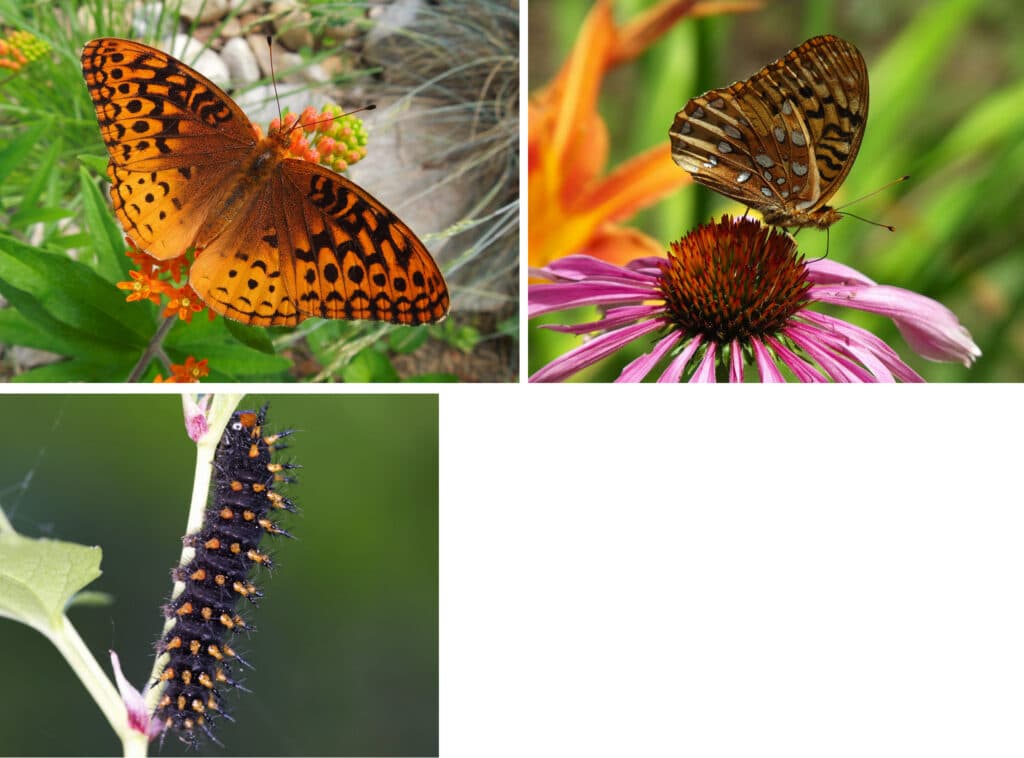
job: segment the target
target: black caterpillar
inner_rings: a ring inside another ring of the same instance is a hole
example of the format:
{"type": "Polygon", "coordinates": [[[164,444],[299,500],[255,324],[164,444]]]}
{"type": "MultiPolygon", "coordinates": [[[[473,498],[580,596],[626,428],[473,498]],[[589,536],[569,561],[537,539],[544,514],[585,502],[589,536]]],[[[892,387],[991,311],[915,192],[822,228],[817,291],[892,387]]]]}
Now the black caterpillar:
{"type": "Polygon", "coordinates": [[[274,521],[274,511],[296,511],[292,502],[274,490],[275,483],[295,481],[282,472],[297,466],[272,462],[276,442],[294,430],[262,436],[267,406],[258,411],[235,411],[215,452],[212,490],[201,530],[182,539],[185,545],[196,549],[193,560],[172,570],[173,580],[184,583],[184,589],[164,606],[164,616],[174,623],[157,643],[157,655],[167,654],[168,659],[158,681],[167,683],[154,715],[167,729],[177,731],[181,740],[195,748],[200,732],[217,743],[211,728],[219,717],[231,719],[224,706],[225,689],[242,688],[232,677],[230,659],[248,665],[227,642],[228,637],[245,629],[246,621],[234,611],[239,597],[255,603],[262,594],[248,578],[253,565],[272,567],[271,558],[257,548],[263,534],[291,537],[274,521]]]}

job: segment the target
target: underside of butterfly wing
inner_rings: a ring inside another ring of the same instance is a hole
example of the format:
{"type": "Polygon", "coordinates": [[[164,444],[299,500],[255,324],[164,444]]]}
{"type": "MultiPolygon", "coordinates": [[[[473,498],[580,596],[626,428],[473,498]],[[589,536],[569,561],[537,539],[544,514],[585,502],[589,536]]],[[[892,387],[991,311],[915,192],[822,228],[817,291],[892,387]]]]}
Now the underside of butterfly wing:
{"type": "Polygon", "coordinates": [[[731,198],[763,212],[766,222],[787,226],[814,226],[826,228],[841,216],[827,205],[849,171],[862,139],[868,105],[868,77],[862,56],[852,44],[830,35],[813,38],[746,80],[693,98],[677,115],[670,131],[673,159],[699,182],[731,198]]]}

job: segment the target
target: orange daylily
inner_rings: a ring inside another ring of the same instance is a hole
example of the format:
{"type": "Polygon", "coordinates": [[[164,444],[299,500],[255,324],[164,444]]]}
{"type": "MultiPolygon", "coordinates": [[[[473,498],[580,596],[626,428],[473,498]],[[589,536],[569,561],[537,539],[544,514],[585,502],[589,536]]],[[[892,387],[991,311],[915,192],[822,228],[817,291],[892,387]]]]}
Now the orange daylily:
{"type": "Polygon", "coordinates": [[[528,166],[529,216],[529,259],[531,266],[542,266],[564,255],[583,253],[618,264],[645,255],[665,255],[665,246],[636,230],[617,225],[621,221],[691,181],[690,176],[672,162],[668,139],[602,175],[608,152],[607,129],[596,108],[601,81],[608,70],[639,55],[681,18],[750,10],[759,7],[759,2],[698,2],[694,0],[664,0],[621,27],[614,23],[610,0],[597,0],[582,26],[571,53],[556,78],[532,97],[529,106],[528,166]]]}

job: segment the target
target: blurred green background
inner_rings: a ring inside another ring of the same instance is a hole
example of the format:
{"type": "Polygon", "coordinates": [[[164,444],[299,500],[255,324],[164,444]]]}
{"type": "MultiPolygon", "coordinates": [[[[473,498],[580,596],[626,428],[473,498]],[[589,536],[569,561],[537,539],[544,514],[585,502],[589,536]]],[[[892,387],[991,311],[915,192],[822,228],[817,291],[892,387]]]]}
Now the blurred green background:
{"type": "MultiPolygon", "coordinates": [[[[273,542],[274,573],[256,575],[265,598],[246,615],[257,632],[236,639],[235,647],[255,668],[240,673],[249,692],[228,693],[236,723],[221,721],[216,732],[225,748],[204,744],[202,754],[245,755],[436,755],[438,750],[438,403],[436,395],[249,396],[239,406],[252,409],[270,399],[267,430],[299,429],[278,459],[299,463],[298,482],[287,489],[301,512],[281,521],[298,539],[273,542]]],[[[72,608],[70,618],[109,675],[108,648],[118,651],[127,678],[140,689],[153,665],[152,646],[164,625],[160,609],[171,589],[169,572],[179,559],[195,464],[195,447],[185,435],[179,396],[0,396],[0,413],[8,431],[0,463],[0,503],[19,533],[102,546],[102,577],[87,588],[112,594],[112,606],[72,608]]],[[[4,716],[0,753],[7,755],[114,755],[122,750],[103,717],[58,653],[40,633],[7,619],[0,619],[0,647],[5,651],[0,709],[4,716]]],[[[169,734],[159,755],[185,755],[184,745],[169,734]]]]}
{"type": "MultiPolygon", "coordinates": [[[[912,179],[847,209],[856,215],[897,226],[895,234],[848,217],[832,227],[830,234],[804,229],[797,238],[801,249],[810,259],[823,254],[861,270],[880,283],[904,287],[936,299],[954,311],[985,354],[972,368],[928,362],[912,353],[889,321],[845,309],[830,312],[871,329],[893,346],[912,367],[930,381],[1020,381],[1024,376],[1024,217],[1021,207],[1024,161],[1024,8],[1017,0],[909,0],[833,2],[773,2],[752,13],[681,22],[637,60],[614,70],[604,81],[600,109],[610,131],[611,165],[665,141],[675,113],[694,95],[744,79],[811,36],[831,32],[856,44],[866,58],[870,79],[870,112],[858,159],[832,204],[841,205],[908,173],[912,179]]],[[[530,92],[547,82],[563,62],[592,0],[565,0],[559,3],[531,2],[529,20],[530,92]]],[[[722,212],[741,213],[744,208],[696,184],[628,222],[665,244],[722,212]]],[[[535,324],[580,322],[584,312],[533,320],[529,334],[530,373],[580,342],[579,338],[539,330],[535,324]]],[[[613,380],[631,356],[613,356],[577,378],[589,381],[613,380]]],[[[654,4],[649,0],[614,0],[615,17],[621,24],[654,4]]]]}

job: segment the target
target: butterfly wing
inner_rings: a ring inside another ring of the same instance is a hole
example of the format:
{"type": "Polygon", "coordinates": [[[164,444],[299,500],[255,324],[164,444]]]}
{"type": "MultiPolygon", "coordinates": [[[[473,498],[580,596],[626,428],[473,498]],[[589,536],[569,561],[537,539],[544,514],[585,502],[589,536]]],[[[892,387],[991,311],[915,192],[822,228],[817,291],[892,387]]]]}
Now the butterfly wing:
{"type": "Polygon", "coordinates": [[[321,166],[287,158],[264,186],[243,218],[205,248],[191,267],[190,282],[203,301],[227,317],[257,325],[292,325],[308,317],[375,320],[411,325],[441,321],[448,311],[449,297],[442,273],[423,244],[401,220],[362,188],[321,166]]]}
{"type": "Polygon", "coordinates": [[[850,170],[860,146],[868,109],[868,76],[863,58],[854,45],[830,35],[812,38],[745,81],[695,97],[677,115],[670,133],[674,161],[692,174],[696,180],[725,195],[778,218],[784,225],[791,215],[822,211],[850,170]]]}
{"type": "Polygon", "coordinates": [[[82,68],[110,159],[108,167],[114,211],[126,232],[143,251],[161,260],[179,256],[195,243],[211,206],[211,199],[219,198],[232,187],[231,176],[256,146],[256,138],[247,116],[220,88],[182,62],[150,46],[124,39],[100,38],[87,43],[82,54],[82,68]]]}

